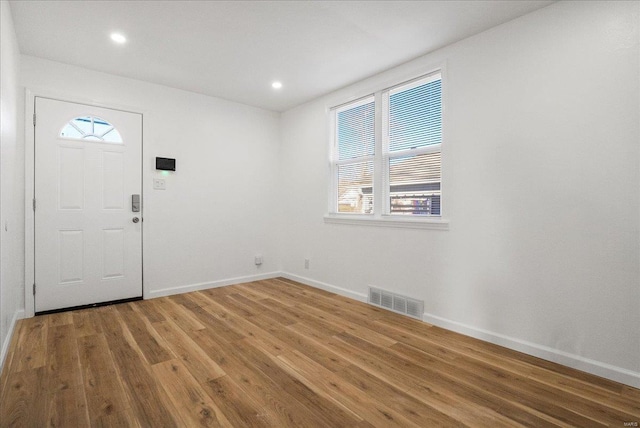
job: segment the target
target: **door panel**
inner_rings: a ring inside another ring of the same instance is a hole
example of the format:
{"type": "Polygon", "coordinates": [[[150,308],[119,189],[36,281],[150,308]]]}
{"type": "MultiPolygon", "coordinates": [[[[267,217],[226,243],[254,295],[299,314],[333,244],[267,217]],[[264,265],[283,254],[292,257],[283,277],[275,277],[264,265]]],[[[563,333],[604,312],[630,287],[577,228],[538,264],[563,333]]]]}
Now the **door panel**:
{"type": "Polygon", "coordinates": [[[122,153],[117,152],[103,151],[103,209],[110,209],[121,210],[125,207],[124,202],[125,198],[124,193],[124,162],[122,153]]]}
{"type": "Polygon", "coordinates": [[[36,97],[35,158],[35,273],[36,285],[35,308],[38,312],[142,296],[142,222],[133,223],[133,217],[141,217],[143,213],[131,213],[131,194],[141,194],[142,115],[134,113],[36,97]]]}
{"type": "Polygon", "coordinates": [[[58,206],[60,210],[82,210],[84,205],[84,152],[83,148],[62,146],[58,148],[58,200],[59,204],[58,206]]]}
{"type": "Polygon", "coordinates": [[[103,231],[103,274],[102,279],[124,277],[124,253],[124,229],[108,229],[103,231]]]}
{"type": "Polygon", "coordinates": [[[84,277],[84,234],[82,230],[60,230],[58,234],[58,241],[59,247],[58,256],[59,270],[60,274],[59,281],[60,284],[67,284],[77,282],[82,282],[84,277]]]}

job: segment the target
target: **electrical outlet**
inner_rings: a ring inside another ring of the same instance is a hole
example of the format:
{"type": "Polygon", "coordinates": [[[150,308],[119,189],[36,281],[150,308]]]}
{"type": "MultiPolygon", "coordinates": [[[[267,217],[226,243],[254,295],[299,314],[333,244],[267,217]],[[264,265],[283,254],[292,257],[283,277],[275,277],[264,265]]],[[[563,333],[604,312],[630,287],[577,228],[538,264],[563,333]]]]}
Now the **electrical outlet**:
{"type": "Polygon", "coordinates": [[[308,258],[305,258],[304,261],[304,267],[305,269],[309,269],[310,261],[308,258]]]}
{"type": "Polygon", "coordinates": [[[256,255],[254,259],[255,265],[258,266],[262,264],[263,263],[263,259],[262,255],[256,255]]]}
{"type": "Polygon", "coordinates": [[[153,188],[156,190],[166,190],[166,180],[162,179],[154,179],[153,182],[153,188]]]}

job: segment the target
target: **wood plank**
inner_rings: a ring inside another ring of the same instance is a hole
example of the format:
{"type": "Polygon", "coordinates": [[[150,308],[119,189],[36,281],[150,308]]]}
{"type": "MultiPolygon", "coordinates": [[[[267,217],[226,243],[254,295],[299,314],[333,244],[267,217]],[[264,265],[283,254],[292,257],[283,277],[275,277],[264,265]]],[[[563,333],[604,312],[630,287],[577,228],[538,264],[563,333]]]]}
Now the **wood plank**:
{"type": "Polygon", "coordinates": [[[296,405],[296,400],[283,393],[278,385],[274,384],[262,371],[256,370],[239,357],[239,353],[232,347],[227,346],[223,339],[218,338],[210,331],[197,330],[188,333],[220,366],[243,392],[249,398],[262,406],[260,412],[257,416],[269,421],[276,421],[272,426],[294,427],[309,426],[317,426],[314,415],[307,409],[300,405],[296,405]]]}
{"type": "Polygon", "coordinates": [[[64,325],[69,325],[73,324],[73,316],[72,312],[63,312],[59,313],[49,314],[44,316],[47,324],[48,328],[64,325]]]}
{"type": "Polygon", "coordinates": [[[47,394],[45,399],[46,403],[46,416],[47,425],[53,427],[89,427],[90,423],[84,394],[81,388],[73,387],[75,388],[61,390],[47,394]]]}
{"type": "Polygon", "coordinates": [[[292,349],[296,350],[322,365],[332,371],[338,371],[351,364],[344,356],[333,352],[325,347],[321,342],[312,336],[305,333],[306,329],[301,332],[298,332],[300,325],[295,324],[278,331],[274,331],[270,333],[292,349]]]}
{"type": "Polygon", "coordinates": [[[86,397],[87,406],[92,426],[101,421],[110,420],[112,415],[124,413],[130,407],[122,382],[110,353],[109,345],[103,334],[96,334],[87,336],[82,336],[77,339],[79,351],[80,366],[83,372],[83,385],[86,397]]]}
{"type": "Polygon", "coordinates": [[[461,341],[457,341],[455,336],[446,336],[442,337],[437,333],[439,328],[433,327],[429,331],[429,335],[417,335],[410,331],[404,330],[398,327],[376,320],[372,324],[375,329],[386,335],[396,337],[398,341],[415,347],[429,353],[445,351],[449,353],[451,357],[477,361],[486,364],[486,367],[499,367],[521,376],[528,376],[532,373],[533,367],[529,364],[499,353],[486,351],[480,346],[473,342],[461,341]]]}
{"type": "Polygon", "coordinates": [[[215,299],[219,297],[225,296],[227,294],[236,292],[236,287],[240,287],[247,284],[245,283],[241,284],[236,284],[232,287],[216,287],[202,290],[199,292],[205,294],[208,296],[215,299]]]}
{"type": "Polygon", "coordinates": [[[182,329],[186,331],[204,329],[205,327],[194,315],[183,306],[167,298],[159,298],[148,301],[152,304],[153,309],[162,313],[165,319],[170,320],[177,324],[182,329]]]}
{"type": "Polygon", "coordinates": [[[7,384],[0,399],[0,419],[3,425],[21,427],[21,426],[32,427],[37,427],[43,425],[46,420],[47,410],[47,393],[44,385],[46,382],[46,367],[39,367],[32,369],[27,369],[19,371],[12,371],[7,378],[7,384]]]}
{"type": "Polygon", "coordinates": [[[587,419],[591,425],[598,423],[605,425],[633,417],[631,414],[597,404],[578,395],[572,397],[573,404],[571,412],[555,403],[564,396],[569,397],[566,391],[559,390],[544,384],[533,381],[530,377],[526,378],[516,376],[498,368],[489,368],[472,360],[457,361],[455,365],[428,357],[423,353],[400,343],[391,347],[400,358],[414,362],[429,371],[437,370],[456,380],[481,389],[485,391],[501,391],[503,396],[511,396],[510,400],[499,399],[485,394],[483,398],[488,401],[484,405],[491,408],[498,409],[502,412],[513,411],[512,418],[523,416],[518,409],[523,403],[540,412],[550,415],[559,420],[570,424],[583,423],[576,416],[587,419]]]}
{"type": "Polygon", "coordinates": [[[188,309],[206,326],[206,329],[215,331],[217,335],[224,337],[224,340],[228,342],[232,342],[243,339],[244,337],[218,318],[201,307],[197,306],[188,309]]]}
{"type": "Polygon", "coordinates": [[[54,392],[59,390],[74,389],[82,383],[82,376],[80,371],[78,351],[74,328],[72,324],[60,324],[56,326],[48,328],[47,343],[47,349],[50,350],[46,357],[47,378],[47,383],[45,387],[48,392],[54,392]]]}
{"type": "Polygon", "coordinates": [[[276,338],[257,325],[248,321],[243,317],[236,315],[221,307],[212,307],[211,305],[203,308],[208,311],[213,311],[212,313],[232,329],[240,334],[248,340],[256,341],[269,352],[274,355],[278,355],[284,351],[287,347],[285,343],[276,338]]]}
{"type": "Polygon", "coordinates": [[[217,299],[217,304],[218,304],[233,311],[233,312],[246,318],[254,316],[259,312],[254,309],[256,308],[247,307],[247,306],[231,298],[229,293],[222,298],[217,299]]]}
{"type": "Polygon", "coordinates": [[[202,386],[220,409],[232,426],[243,427],[258,427],[279,426],[278,420],[263,412],[263,406],[257,401],[247,397],[243,390],[227,375],[214,379],[210,379],[202,386]]]}
{"type": "Polygon", "coordinates": [[[378,345],[383,346],[390,346],[398,342],[398,341],[360,324],[351,322],[344,317],[341,317],[332,313],[329,313],[307,305],[302,304],[295,306],[307,314],[318,318],[331,325],[339,332],[343,332],[344,331],[378,345]]]}
{"type": "Polygon", "coordinates": [[[177,409],[180,409],[180,418],[185,426],[197,426],[210,427],[231,426],[230,422],[226,418],[218,407],[197,382],[180,361],[176,360],[172,360],[153,365],[152,369],[155,376],[158,380],[177,409]]]}
{"type": "Polygon", "coordinates": [[[267,376],[272,382],[272,387],[276,387],[283,391],[288,396],[288,400],[295,400],[308,409],[313,413],[316,423],[320,423],[325,426],[338,426],[353,425],[360,421],[350,413],[345,411],[334,403],[315,393],[306,386],[290,375],[276,364],[272,358],[254,346],[243,340],[235,343],[235,346],[241,359],[250,364],[267,376]]]}
{"type": "Polygon", "coordinates": [[[570,395],[574,395],[603,405],[606,403],[607,407],[623,412],[630,412],[635,415],[640,415],[640,395],[635,398],[626,397],[624,393],[618,394],[612,393],[607,389],[601,387],[597,384],[592,382],[586,382],[581,379],[577,379],[542,368],[534,367],[528,378],[539,383],[553,388],[562,390],[570,395]]]}
{"type": "Polygon", "coordinates": [[[296,322],[296,319],[288,316],[284,313],[275,311],[261,304],[246,297],[239,293],[234,293],[227,296],[230,299],[242,305],[246,308],[253,310],[259,314],[283,325],[289,325],[296,322]]]}
{"type": "MultiPolygon", "coordinates": [[[[639,389],[624,385],[622,389],[621,395],[627,399],[631,400],[637,403],[640,403],[640,389],[639,389]]],[[[637,413],[640,415],[640,412],[637,413]]]]}
{"type": "Polygon", "coordinates": [[[150,300],[37,317],[18,322],[0,380],[0,426],[191,426],[198,425],[304,427],[348,426],[361,427],[386,426],[561,426],[619,426],[640,421],[640,390],[472,338],[282,278],[277,278],[150,300]]]}
{"type": "Polygon", "coordinates": [[[94,311],[90,309],[84,309],[72,312],[74,329],[76,337],[80,337],[102,333],[101,325],[99,319],[95,315],[94,311]]]}
{"type": "Polygon", "coordinates": [[[145,428],[149,426],[144,423],[141,423],[136,417],[134,411],[131,409],[124,409],[126,410],[101,415],[95,419],[91,426],[104,427],[141,428],[145,428]]]}
{"type": "Polygon", "coordinates": [[[166,344],[158,337],[156,333],[150,325],[148,320],[135,310],[135,303],[124,304],[116,305],[118,311],[127,328],[135,340],[138,347],[151,365],[161,362],[168,361],[174,357],[166,350],[166,344]]]}
{"type": "Polygon", "coordinates": [[[140,301],[136,301],[131,305],[135,308],[147,319],[149,323],[161,322],[165,320],[165,315],[160,311],[155,308],[155,302],[152,300],[142,300],[140,301]]]}
{"type": "Polygon", "coordinates": [[[490,425],[496,427],[506,427],[513,426],[513,422],[499,414],[492,409],[484,407],[467,396],[460,396],[461,386],[453,382],[447,382],[440,378],[433,379],[429,377],[437,373],[423,371],[410,364],[398,361],[391,355],[369,343],[347,335],[343,333],[337,340],[331,340],[328,344],[330,349],[334,349],[349,355],[352,362],[370,373],[374,374],[397,388],[403,388],[443,415],[454,415],[458,422],[468,425],[490,425]],[[464,407],[466,411],[462,413],[455,410],[460,407],[464,407]],[[353,346],[353,342],[357,342],[357,346],[353,346]]]}
{"type": "Polygon", "coordinates": [[[225,375],[223,369],[214,361],[210,358],[204,350],[171,321],[164,321],[153,324],[153,327],[166,341],[173,352],[187,368],[192,375],[194,377],[202,382],[206,382],[216,379],[225,375]]]}
{"type": "Polygon", "coordinates": [[[420,427],[424,425],[411,422],[411,421],[384,404],[385,397],[374,397],[361,390],[302,354],[294,351],[278,356],[278,360],[284,363],[283,367],[288,367],[291,374],[298,375],[300,380],[319,394],[342,405],[347,409],[375,426],[391,426],[404,427],[411,426],[420,427]]]}
{"type": "Polygon", "coordinates": [[[44,378],[44,395],[43,399],[46,403],[46,416],[49,426],[89,426],[86,398],[82,386],[82,375],[80,369],[78,349],[73,325],[64,321],[73,320],[70,312],[68,317],[48,317],[47,349],[49,350],[44,378]]]}
{"type": "Polygon", "coordinates": [[[285,290],[288,294],[292,294],[296,301],[313,306],[326,308],[328,312],[339,311],[366,319],[371,320],[390,316],[395,317],[398,315],[389,311],[332,293],[323,294],[318,292],[320,290],[298,284],[293,287],[290,281],[283,278],[278,278],[264,281],[273,289],[282,292],[285,290]]]}
{"type": "MultiPolygon", "coordinates": [[[[299,321],[293,324],[286,325],[286,329],[298,327],[303,328],[304,326],[308,327],[308,331],[314,331],[316,335],[324,337],[335,335],[343,331],[340,327],[338,327],[319,318],[315,318],[311,315],[305,314],[297,309],[288,313],[288,314],[297,313],[299,316],[299,321]]],[[[250,322],[261,322],[267,325],[265,320],[258,317],[250,322]]],[[[276,335],[276,331],[281,330],[283,326],[278,326],[269,332],[276,335]]]]}
{"type": "MultiPolygon", "coordinates": [[[[9,374],[16,371],[17,362],[14,363],[14,358],[21,344],[19,341],[20,332],[23,320],[19,320],[16,325],[14,333],[11,339],[5,360],[3,369],[0,374],[0,398],[4,393],[5,389],[9,383],[8,378],[9,374]]],[[[2,404],[1,400],[0,404],[2,404]]]]}
{"type": "Polygon", "coordinates": [[[188,309],[192,309],[192,308],[201,306],[201,302],[199,302],[195,296],[189,293],[183,294],[172,295],[167,298],[172,301],[185,307],[188,309]]]}
{"type": "Polygon", "coordinates": [[[39,316],[33,318],[20,320],[21,326],[19,332],[20,336],[18,340],[21,347],[21,351],[17,360],[16,370],[19,371],[32,369],[42,367],[46,364],[46,358],[47,352],[46,339],[47,331],[46,318],[39,316]]]}
{"type": "Polygon", "coordinates": [[[236,292],[245,296],[255,301],[258,301],[269,298],[271,297],[267,294],[262,293],[259,291],[260,283],[259,281],[257,282],[236,285],[234,285],[233,288],[236,292]]]}
{"type": "MultiPolygon", "coordinates": [[[[466,397],[471,400],[495,411],[524,426],[535,427],[554,426],[563,425],[563,422],[554,418],[548,417],[534,409],[521,406],[515,401],[493,394],[494,389],[484,384],[476,382],[475,373],[460,369],[460,366],[450,364],[445,360],[439,361],[414,348],[398,343],[391,347],[391,351],[396,352],[398,357],[410,361],[423,368],[426,376],[432,376],[437,377],[446,384],[450,385],[449,389],[462,397],[466,397]],[[454,382],[457,384],[452,387],[450,382],[454,382]]],[[[496,384],[502,382],[502,378],[499,374],[495,379],[496,384]]],[[[516,389],[513,394],[520,393],[516,389]]]]}
{"type": "Polygon", "coordinates": [[[173,415],[178,412],[174,409],[168,409],[164,395],[153,377],[151,370],[143,356],[142,351],[134,349],[130,341],[126,340],[124,331],[118,316],[118,311],[111,308],[99,312],[104,333],[121,380],[124,386],[137,419],[150,426],[179,426],[173,415]]]}
{"type": "Polygon", "coordinates": [[[381,378],[363,369],[356,365],[351,364],[338,372],[337,374],[343,379],[356,387],[360,390],[377,399],[384,399],[384,404],[397,413],[414,423],[420,426],[467,426],[455,418],[455,413],[452,415],[445,414],[421,400],[401,387],[397,387],[381,378]]]}

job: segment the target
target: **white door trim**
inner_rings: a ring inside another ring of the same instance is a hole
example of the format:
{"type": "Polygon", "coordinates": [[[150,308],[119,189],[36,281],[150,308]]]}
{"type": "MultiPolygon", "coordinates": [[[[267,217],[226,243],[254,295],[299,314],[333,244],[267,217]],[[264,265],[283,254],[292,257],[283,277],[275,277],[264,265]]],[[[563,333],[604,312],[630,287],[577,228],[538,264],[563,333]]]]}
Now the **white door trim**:
{"type": "MultiPolygon", "coordinates": [[[[69,96],[44,89],[34,89],[26,88],[25,93],[25,175],[25,279],[24,286],[25,290],[25,319],[35,316],[35,299],[33,293],[33,285],[35,281],[35,219],[32,202],[34,197],[35,187],[35,137],[33,121],[33,116],[35,109],[35,98],[39,97],[105,108],[115,109],[142,115],[142,180],[147,171],[144,159],[144,117],[146,112],[140,108],[110,103],[105,103],[92,100],[69,96]]],[[[144,280],[144,240],[143,238],[142,257],[143,273],[142,277],[143,299],[147,298],[149,292],[144,280]]],[[[143,196],[144,191],[142,186],[143,196]]]]}

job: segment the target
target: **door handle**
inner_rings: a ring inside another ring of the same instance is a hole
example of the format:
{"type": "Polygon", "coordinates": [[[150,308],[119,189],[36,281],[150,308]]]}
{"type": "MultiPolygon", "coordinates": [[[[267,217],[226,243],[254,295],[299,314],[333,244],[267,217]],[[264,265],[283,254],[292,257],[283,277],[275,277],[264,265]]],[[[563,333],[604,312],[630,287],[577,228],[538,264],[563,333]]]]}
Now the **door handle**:
{"type": "Polygon", "coordinates": [[[132,223],[137,223],[141,220],[137,217],[133,217],[132,221],[134,222],[132,223]]]}

